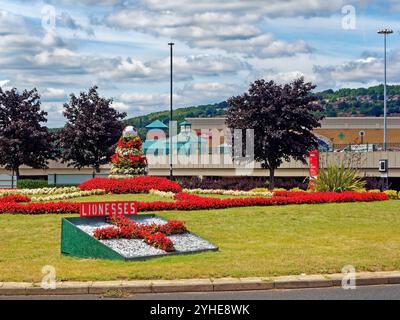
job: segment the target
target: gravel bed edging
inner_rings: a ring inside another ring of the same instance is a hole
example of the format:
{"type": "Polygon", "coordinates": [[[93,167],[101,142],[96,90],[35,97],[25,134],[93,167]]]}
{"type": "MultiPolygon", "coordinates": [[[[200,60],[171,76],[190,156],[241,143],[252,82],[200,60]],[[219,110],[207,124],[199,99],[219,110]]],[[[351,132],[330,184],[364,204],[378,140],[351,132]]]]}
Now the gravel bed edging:
{"type": "MultiPolygon", "coordinates": [[[[15,296],[24,295],[53,295],[98,294],[110,294],[114,293],[119,294],[174,292],[202,292],[225,291],[244,291],[261,290],[284,289],[299,289],[329,287],[340,287],[344,274],[322,274],[320,275],[285,276],[270,278],[255,277],[243,278],[190,279],[168,280],[99,281],[89,282],[78,282],[72,281],[60,282],[56,284],[56,289],[42,289],[38,283],[10,282],[0,282],[0,296],[11,295],[15,296]]],[[[400,271],[395,271],[391,272],[364,272],[356,274],[356,286],[379,285],[388,284],[400,284],[400,271]]]]}
{"type": "MultiPolygon", "coordinates": [[[[208,251],[218,251],[218,246],[190,231],[186,233],[177,235],[171,235],[167,237],[172,241],[176,251],[172,252],[166,252],[145,243],[143,239],[121,239],[99,240],[98,241],[110,248],[125,258],[125,260],[141,260],[158,257],[183,254],[198,253],[208,251]]],[[[108,223],[104,220],[92,219],[80,223],[76,223],[75,226],[92,237],[95,229],[113,226],[112,224],[108,223]]],[[[139,223],[148,224],[165,224],[168,220],[160,216],[152,214],[148,215],[135,215],[129,216],[131,219],[139,223]]]]}

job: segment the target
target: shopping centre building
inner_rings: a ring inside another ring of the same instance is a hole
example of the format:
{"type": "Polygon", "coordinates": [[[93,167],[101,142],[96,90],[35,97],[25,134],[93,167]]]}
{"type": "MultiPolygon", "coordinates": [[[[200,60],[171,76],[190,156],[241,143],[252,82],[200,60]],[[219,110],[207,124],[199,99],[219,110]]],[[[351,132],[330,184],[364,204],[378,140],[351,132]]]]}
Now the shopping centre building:
{"type": "MultiPolygon", "coordinates": [[[[360,175],[374,176],[378,177],[382,174],[378,170],[379,159],[387,159],[389,164],[389,177],[400,177],[400,117],[388,117],[388,151],[382,151],[383,133],[383,118],[375,117],[337,117],[333,118],[326,118],[321,122],[321,126],[314,131],[320,142],[320,163],[322,168],[329,163],[349,162],[360,170],[360,175]]],[[[239,161],[231,160],[229,145],[225,138],[226,128],[224,117],[216,118],[188,118],[181,125],[173,141],[178,145],[172,149],[186,150],[180,156],[180,160],[176,162],[178,155],[173,151],[174,164],[173,168],[175,176],[233,176],[237,175],[256,176],[269,176],[268,170],[262,169],[258,163],[248,167],[239,161]],[[207,158],[207,154],[214,152],[215,150],[219,150],[217,154],[207,158]],[[197,152],[190,152],[195,145],[197,152]],[[216,138],[209,133],[217,133],[216,138]]],[[[149,163],[149,174],[169,176],[169,145],[168,128],[159,121],[148,125],[152,132],[144,143],[144,148],[148,151],[149,163]],[[158,151],[154,153],[155,145],[158,151]]],[[[58,183],[72,183],[82,178],[73,178],[76,174],[85,178],[92,176],[92,168],[85,168],[78,170],[56,161],[51,161],[47,170],[34,169],[23,166],[20,171],[22,176],[49,176],[49,180],[58,183]]],[[[276,176],[287,177],[308,177],[308,165],[297,161],[290,161],[283,163],[276,172],[276,176]]],[[[110,165],[103,165],[101,169],[101,174],[106,175],[110,169],[110,165]]],[[[0,174],[10,173],[4,169],[0,170],[0,174]]]]}

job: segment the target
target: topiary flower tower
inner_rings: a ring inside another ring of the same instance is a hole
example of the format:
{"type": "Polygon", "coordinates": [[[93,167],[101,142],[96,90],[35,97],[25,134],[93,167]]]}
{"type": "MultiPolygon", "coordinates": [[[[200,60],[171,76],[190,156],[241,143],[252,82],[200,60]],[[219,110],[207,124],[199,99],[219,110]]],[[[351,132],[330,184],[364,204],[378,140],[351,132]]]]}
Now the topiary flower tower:
{"type": "Polygon", "coordinates": [[[143,152],[142,145],[142,141],[138,134],[137,130],[133,126],[129,126],[124,129],[122,137],[118,141],[115,153],[111,158],[111,167],[110,176],[113,177],[125,176],[130,177],[128,176],[147,175],[147,159],[143,152]]]}

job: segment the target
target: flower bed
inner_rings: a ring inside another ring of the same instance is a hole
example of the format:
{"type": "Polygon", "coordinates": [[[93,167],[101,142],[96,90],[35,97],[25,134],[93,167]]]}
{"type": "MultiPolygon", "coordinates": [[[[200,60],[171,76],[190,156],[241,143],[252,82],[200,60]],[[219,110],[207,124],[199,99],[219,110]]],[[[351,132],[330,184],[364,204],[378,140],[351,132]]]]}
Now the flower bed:
{"type": "Polygon", "coordinates": [[[75,187],[63,187],[59,188],[55,187],[45,187],[47,188],[25,189],[1,189],[0,192],[0,196],[13,195],[45,195],[64,194],[82,191],[79,188],[75,187]]]}
{"type": "Polygon", "coordinates": [[[160,191],[155,189],[151,189],[148,193],[159,197],[166,198],[174,199],[174,198],[176,194],[172,192],[168,191],[170,192],[160,191]]]}
{"type": "Polygon", "coordinates": [[[127,178],[123,179],[107,178],[96,178],[90,179],[86,181],[79,185],[79,188],[83,190],[102,189],[107,193],[121,194],[126,193],[148,193],[152,189],[156,189],[160,191],[168,192],[172,192],[176,193],[181,192],[182,188],[178,183],[162,177],[144,176],[137,176],[139,177],[127,178]]]}
{"type": "MultiPolygon", "coordinates": [[[[344,192],[340,193],[330,192],[287,192],[281,192],[272,197],[231,198],[222,199],[211,197],[207,197],[181,192],[175,195],[175,201],[157,201],[149,202],[137,201],[138,212],[151,211],[174,210],[193,210],[216,209],[235,207],[258,206],[283,205],[294,204],[311,204],[341,202],[372,201],[377,201],[388,200],[388,195],[381,192],[344,192]]],[[[66,202],[32,203],[0,202],[0,213],[15,213],[30,214],[53,213],[75,213],[79,212],[79,202],[66,202]]]]}
{"type": "Polygon", "coordinates": [[[23,202],[27,202],[31,201],[31,198],[27,196],[23,195],[18,195],[19,194],[15,195],[9,195],[0,197],[0,203],[12,203],[23,202]]]}
{"type": "Polygon", "coordinates": [[[184,192],[192,194],[216,194],[220,195],[241,196],[253,196],[266,197],[270,197],[274,194],[268,191],[246,191],[236,190],[214,189],[183,189],[183,193],[184,192]]]}
{"type": "Polygon", "coordinates": [[[23,214],[36,214],[59,213],[78,213],[80,204],[79,202],[50,202],[44,203],[46,202],[36,203],[33,202],[29,203],[16,203],[11,202],[7,203],[0,203],[0,213],[23,214]]]}
{"type": "Polygon", "coordinates": [[[143,239],[148,244],[165,251],[170,252],[175,251],[172,241],[166,236],[171,235],[183,234],[187,232],[184,222],[176,220],[170,220],[165,224],[159,225],[155,224],[147,225],[137,223],[128,218],[119,216],[111,220],[111,223],[115,225],[110,227],[96,229],[93,236],[100,240],[119,239],[143,239]]]}
{"type": "Polygon", "coordinates": [[[74,192],[61,194],[57,194],[43,197],[33,197],[32,196],[31,201],[36,202],[44,202],[51,201],[62,200],[81,197],[96,195],[101,195],[105,194],[105,190],[99,189],[94,189],[92,190],[82,190],[74,192]]]}
{"type": "Polygon", "coordinates": [[[171,202],[162,201],[148,202],[138,202],[138,211],[144,211],[179,210],[190,210],[213,209],[217,209],[233,207],[262,206],[296,204],[311,204],[335,202],[377,201],[387,200],[388,196],[383,193],[370,193],[344,192],[340,193],[328,192],[316,192],[312,193],[304,192],[295,192],[297,195],[281,196],[276,196],[268,198],[263,197],[241,198],[233,198],[221,199],[209,197],[202,197],[197,195],[193,195],[185,193],[179,193],[174,197],[179,201],[171,202]]]}

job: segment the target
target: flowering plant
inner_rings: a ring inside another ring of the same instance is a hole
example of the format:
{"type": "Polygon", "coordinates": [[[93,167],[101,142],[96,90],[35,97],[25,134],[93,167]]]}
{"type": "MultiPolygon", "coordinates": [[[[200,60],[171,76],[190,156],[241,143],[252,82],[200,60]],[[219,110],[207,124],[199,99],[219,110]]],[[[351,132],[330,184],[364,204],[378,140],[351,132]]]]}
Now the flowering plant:
{"type": "Polygon", "coordinates": [[[113,226],[96,229],[93,236],[100,240],[109,239],[119,239],[123,238],[128,239],[143,239],[147,244],[168,252],[175,251],[172,241],[166,235],[179,234],[187,232],[184,222],[175,220],[169,220],[166,224],[160,225],[155,224],[147,225],[137,223],[126,217],[118,216],[109,221],[116,226],[113,226]]]}
{"type": "Polygon", "coordinates": [[[12,203],[23,202],[27,202],[31,201],[31,198],[27,196],[23,195],[6,195],[8,196],[4,196],[0,197],[0,203],[12,203]]]}
{"type": "Polygon", "coordinates": [[[156,189],[162,191],[168,192],[172,192],[176,193],[181,191],[182,189],[178,183],[162,177],[146,176],[137,176],[137,177],[117,179],[119,178],[96,178],[90,179],[80,184],[79,188],[83,190],[102,189],[107,193],[113,193],[117,194],[124,193],[148,193],[152,189],[156,189]]]}
{"type": "MultiPolygon", "coordinates": [[[[156,201],[150,202],[138,201],[137,204],[138,211],[185,210],[193,210],[216,209],[234,207],[259,206],[298,204],[309,204],[341,202],[372,201],[380,201],[389,199],[388,195],[382,192],[353,192],[349,191],[345,192],[301,192],[279,191],[272,197],[229,198],[223,199],[202,196],[180,192],[175,195],[175,201],[156,201]]],[[[79,212],[80,202],[58,202],[28,203],[17,203],[10,198],[10,202],[0,201],[0,213],[42,214],[45,213],[75,213],[79,212]]],[[[173,230],[181,228],[170,221],[171,225],[168,228],[173,230]]],[[[159,231],[158,227],[153,227],[154,230],[159,231]]],[[[161,231],[168,233],[166,229],[161,231]]]]}
{"type": "Polygon", "coordinates": [[[117,145],[114,155],[112,155],[111,160],[112,166],[110,171],[111,175],[141,175],[146,174],[146,169],[148,164],[142,148],[142,142],[140,136],[127,135],[120,138],[117,145]]]}
{"type": "Polygon", "coordinates": [[[11,195],[18,195],[16,194],[23,195],[45,195],[60,194],[64,194],[76,192],[80,191],[81,190],[77,187],[60,187],[62,188],[54,187],[45,187],[47,188],[26,189],[1,189],[0,192],[0,196],[11,195]]]}
{"type": "Polygon", "coordinates": [[[194,194],[218,194],[222,195],[243,196],[255,196],[270,197],[274,194],[268,191],[247,191],[235,190],[215,189],[202,189],[196,188],[198,189],[184,189],[183,192],[194,194]]]}
{"type": "Polygon", "coordinates": [[[40,197],[33,197],[32,196],[31,201],[36,202],[42,202],[49,201],[62,200],[81,197],[89,196],[94,195],[100,195],[105,194],[105,190],[99,189],[93,189],[91,190],[81,190],[76,192],[60,194],[57,194],[44,197],[38,196],[40,197]]]}

